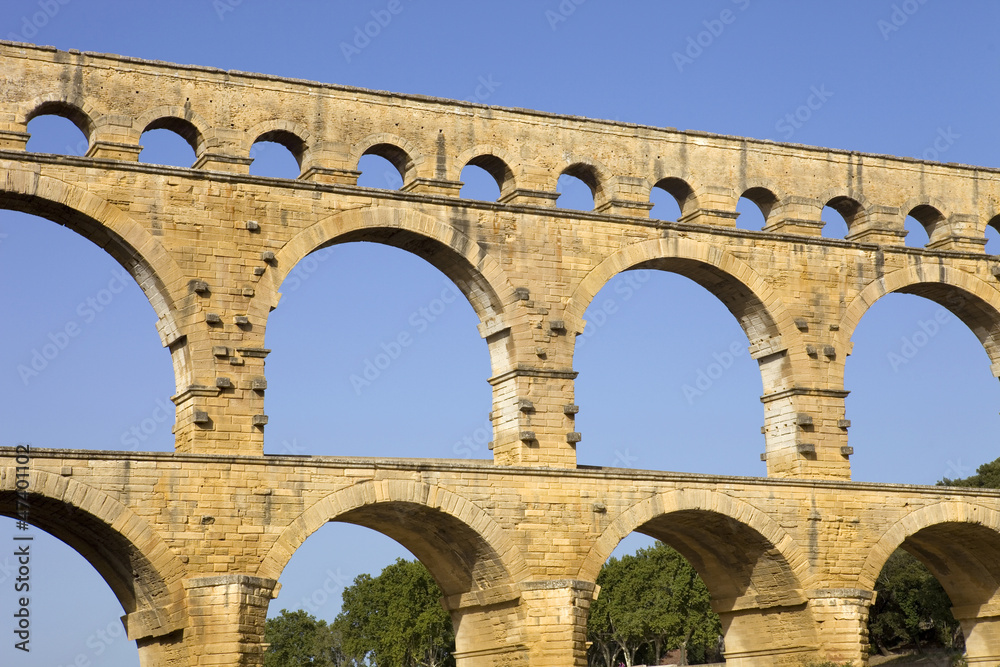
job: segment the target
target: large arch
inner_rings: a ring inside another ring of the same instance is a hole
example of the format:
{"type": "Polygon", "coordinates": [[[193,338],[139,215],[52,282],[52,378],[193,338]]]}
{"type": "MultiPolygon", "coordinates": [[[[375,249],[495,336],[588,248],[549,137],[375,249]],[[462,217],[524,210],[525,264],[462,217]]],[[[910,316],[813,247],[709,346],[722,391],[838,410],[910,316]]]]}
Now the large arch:
{"type": "Polygon", "coordinates": [[[518,548],[506,533],[485,511],[466,499],[443,488],[412,480],[365,481],[337,491],[313,503],[285,528],[262,560],[258,576],[277,579],[293,554],[308,536],[330,521],[352,523],[375,530],[392,538],[411,551],[431,572],[446,597],[478,591],[485,592],[515,583],[528,577],[528,567],[518,548]]]}
{"type": "Polygon", "coordinates": [[[845,310],[840,325],[840,333],[844,341],[850,340],[863,316],[877,300],[888,294],[895,292],[920,296],[934,301],[954,314],[973,332],[983,345],[990,359],[994,376],[1000,377],[1000,292],[980,279],[965,272],[946,266],[939,261],[923,263],[918,256],[916,263],[872,281],[858,293],[845,310]]]}
{"type": "Polygon", "coordinates": [[[158,318],[157,329],[165,347],[171,344],[180,334],[173,316],[175,283],[183,281],[183,273],[164,247],[144,228],[120,209],[103,199],[83,189],[60,180],[0,164],[4,178],[0,182],[0,207],[40,216],[67,227],[90,240],[110,254],[136,281],[145,294],[158,318]],[[167,283],[166,276],[174,277],[172,283],[167,283]]]}
{"type": "Polygon", "coordinates": [[[940,583],[951,600],[954,617],[960,622],[966,641],[966,653],[969,664],[997,664],[1000,635],[1000,512],[967,500],[943,500],[909,513],[890,526],[871,549],[859,575],[859,586],[871,590],[884,565],[895,549],[902,548],[923,563],[940,583]]]}
{"type": "MultiPolygon", "coordinates": [[[[672,237],[639,242],[620,249],[591,270],[576,288],[566,307],[567,319],[577,324],[579,334],[583,327],[583,314],[601,288],[614,276],[626,270],[643,268],[663,270],[680,274],[703,286],[723,303],[737,319],[747,336],[752,349],[780,351],[788,346],[788,341],[796,336],[792,321],[780,299],[753,269],[723,249],[688,239],[672,237]]],[[[767,380],[763,387],[768,390],[767,380]]]]}
{"type": "MultiPolygon", "coordinates": [[[[113,591],[125,612],[129,638],[137,640],[141,650],[146,640],[173,634],[184,628],[187,622],[183,583],[184,565],[159,534],[143,519],[117,500],[99,490],[71,478],[39,470],[31,470],[28,479],[29,522],[69,545],[93,566],[113,591]]],[[[18,519],[16,476],[13,464],[0,469],[0,515],[18,519]]]]}
{"type": "Polygon", "coordinates": [[[280,285],[299,262],[312,252],[335,244],[359,241],[375,242],[400,248],[426,260],[452,280],[468,299],[480,320],[480,330],[484,337],[507,327],[505,305],[514,302],[513,289],[500,264],[477,243],[457,229],[429,215],[403,208],[377,205],[370,207],[339,212],[298,233],[277,254],[269,295],[257,305],[263,315],[278,305],[280,285]]]}
{"type": "Polygon", "coordinates": [[[590,549],[579,571],[579,579],[594,581],[601,567],[621,540],[631,532],[639,532],[663,541],[675,549],[691,563],[710,591],[713,609],[720,615],[725,636],[727,658],[742,664],[799,664],[799,656],[814,655],[818,649],[815,625],[808,600],[809,579],[807,554],[777,522],[749,503],[709,489],[683,488],[657,494],[637,502],[613,519],[590,549]],[[781,634],[765,630],[778,621],[785,630],[781,634]]]}

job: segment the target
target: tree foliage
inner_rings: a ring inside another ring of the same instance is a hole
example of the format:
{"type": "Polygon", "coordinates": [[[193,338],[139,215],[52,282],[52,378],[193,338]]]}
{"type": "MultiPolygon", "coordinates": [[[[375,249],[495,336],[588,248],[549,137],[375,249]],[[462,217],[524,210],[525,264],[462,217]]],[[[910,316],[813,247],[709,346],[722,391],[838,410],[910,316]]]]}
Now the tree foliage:
{"type": "Polygon", "coordinates": [[[366,665],[382,667],[446,667],[453,664],[454,638],[451,619],[439,603],[443,594],[425,567],[418,562],[399,559],[387,567],[376,578],[362,573],[343,593],[342,610],[331,626],[342,638],[342,645],[346,654],[363,657],[366,665]]]}
{"type": "Polygon", "coordinates": [[[343,652],[339,635],[323,620],[319,620],[307,612],[300,610],[294,611],[282,610],[279,616],[265,621],[265,641],[270,645],[264,660],[265,667],[351,667],[358,664],[343,652]]]}
{"type": "Polygon", "coordinates": [[[980,488],[1000,488],[1000,458],[991,462],[985,463],[979,466],[975,474],[966,478],[954,479],[944,478],[936,483],[943,486],[967,487],[980,488]]]}
{"type": "Polygon", "coordinates": [[[688,562],[678,552],[658,541],[654,546],[638,550],[636,554],[610,559],[601,570],[597,582],[601,589],[598,598],[592,603],[588,620],[588,639],[592,642],[590,664],[596,666],[613,665],[619,659],[630,667],[640,658],[650,664],[656,664],[667,650],[682,649],[682,659],[702,660],[716,654],[721,632],[719,617],[711,610],[708,589],[688,562]]]}
{"type": "Polygon", "coordinates": [[[958,623],[951,614],[951,601],[937,579],[912,555],[900,549],[889,557],[876,582],[876,599],[870,611],[869,624],[869,635],[871,643],[883,651],[901,646],[914,646],[919,649],[931,644],[948,648],[959,648],[961,634],[958,623]]]}

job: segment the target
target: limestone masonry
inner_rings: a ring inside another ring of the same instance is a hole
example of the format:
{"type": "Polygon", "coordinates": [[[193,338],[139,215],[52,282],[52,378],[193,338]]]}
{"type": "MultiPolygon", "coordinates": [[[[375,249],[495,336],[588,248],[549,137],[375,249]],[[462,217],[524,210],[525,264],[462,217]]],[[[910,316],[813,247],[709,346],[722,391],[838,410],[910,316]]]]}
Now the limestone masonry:
{"type": "MultiPolygon", "coordinates": [[[[3,207],[45,216],[93,240],[126,268],[149,297],[176,374],[175,454],[34,449],[30,473],[32,521],[77,549],[101,572],[127,612],[123,620],[145,667],[261,665],[265,614],[283,568],[306,537],[330,520],[360,524],[389,535],[410,549],[434,573],[455,624],[459,666],[586,666],[585,621],[599,569],[621,538],[636,530],[667,541],[691,561],[706,582],[725,628],[727,661],[732,667],[798,665],[808,659],[865,660],[866,620],[875,580],[889,554],[901,545],[925,562],[947,590],[967,638],[970,665],[1000,663],[1000,492],[852,483],[843,373],[852,333],[869,306],[888,292],[905,292],[935,300],[962,320],[981,339],[995,375],[1000,375],[1000,262],[984,252],[986,224],[1000,224],[1000,170],[639,126],[217,70],[4,42],[0,44],[0,189],[3,207]],[[492,364],[494,462],[264,455],[267,315],[279,304],[281,282],[308,253],[333,244],[361,240],[391,244],[424,258],[452,279],[477,312],[492,364]],[[639,267],[677,272],[703,285],[740,321],[762,373],[766,479],[576,467],[573,349],[590,299],[617,273],[639,267]],[[41,113],[69,117],[90,139],[85,158],[27,153],[27,122],[41,113]],[[156,127],[174,130],[190,143],[198,158],[190,169],[139,164],[140,135],[156,127]],[[283,143],[301,163],[295,180],[249,176],[250,148],[259,139],[283,143]],[[358,160],[367,153],[386,157],[405,183],[398,192],[356,186],[358,160]],[[497,203],[459,199],[459,174],[468,163],[485,168],[501,187],[497,203]],[[596,208],[588,212],[557,209],[555,186],[561,173],[577,176],[593,190],[596,208]],[[683,214],[674,222],[649,219],[651,188],[661,187],[676,198],[683,214]],[[742,195],[759,204],[767,221],[761,232],[736,229],[736,202],[742,195]],[[827,204],[843,214],[850,228],[845,240],[821,238],[821,211],[827,204]],[[931,241],[919,250],[902,244],[907,214],[926,226],[931,241]]],[[[15,449],[0,448],[0,512],[13,517],[17,503],[15,449]]]]}

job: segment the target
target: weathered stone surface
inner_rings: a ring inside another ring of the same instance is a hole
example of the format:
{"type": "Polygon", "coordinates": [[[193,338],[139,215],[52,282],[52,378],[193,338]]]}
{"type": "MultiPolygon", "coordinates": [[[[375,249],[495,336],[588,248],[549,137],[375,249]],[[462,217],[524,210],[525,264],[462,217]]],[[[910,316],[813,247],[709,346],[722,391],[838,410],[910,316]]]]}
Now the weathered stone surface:
{"type": "MultiPolygon", "coordinates": [[[[944,584],[969,635],[970,664],[996,660],[1000,595],[1000,492],[851,483],[843,375],[853,330],[874,301],[892,291],[920,294],[951,310],[977,334],[1000,375],[1000,307],[995,258],[984,254],[985,227],[1000,214],[1000,173],[993,170],[583,119],[124,58],[0,42],[0,205],[45,216],[81,233],[108,251],[136,278],[158,314],[158,330],[175,363],[176,454],[34,451],[30,472],[34,522],[85,553],[120,598],[145,666],[260,665],[263,620],[281,570],[306,538],[331,518],[369,526],[405,544],[435,574],[456,625],[460,665],[584,665],[586,615],[599,568],[623,536],[638,529],[678,547],[706,580],[723,620],[731,665],[795,665],[805,658],[862,659],[872,587],[885,559],[900,545],[918,555],[944,584]],[[494,463],[263,456],[266,325],[286,276],[309,253],[328,244],[359,240],[387,243],[417,253],[449,276],[473,304],[492,359],[494,463]],[[608,280],[629,268],[654,268],[685,274],[719,297],[740,322],[763,375],[767,480],[577,468],[575,416],[573,351],[587,305],[608,280]],[[25,153],[27,121],[44,112],[73,119],[91,142],[86,158],[25,153]],[[190,142],[198,158],[191,169],[138,164],[139,137],[153,127],[174,129],[190,142]],[[250,177],[250,147],[261,138],[285,144],[301,162],[300,179],[250,177]],[[399,169],[404,188],[392,191],[356,187],[358,159],[369,152],[384,156],[399,169]],[[501,186],[499,203],[458,199],[460,170],[470,162],[488,170],[501,186]],[[577,175],[594,189],[595,212],[568,211],[552,207],[558,176],[577,175]],[[650,189],[657,185],[676,197],[683,213],[676,223],[648,219],[650,189]],[[743,195],[759,203],[768,221],[761,232],[734,229],[736,201],[743,195]],[[845,240],[820,238],[820,213],[826,204],[843,213],[850,229],[845,240]],[[931,236],[927,249],[902,246],[907,214],[923,222],[931,236]]],[[[13,514],[17,470],[14,450],[0,448],[0,512],[13,514]]]]}

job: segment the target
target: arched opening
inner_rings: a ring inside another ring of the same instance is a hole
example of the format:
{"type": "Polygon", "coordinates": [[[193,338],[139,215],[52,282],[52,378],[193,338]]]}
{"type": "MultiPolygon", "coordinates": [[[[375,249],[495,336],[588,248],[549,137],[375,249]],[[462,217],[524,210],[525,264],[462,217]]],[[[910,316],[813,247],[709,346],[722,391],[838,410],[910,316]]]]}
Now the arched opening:
{"type": "Polygon", "coordinates": [[[594,210],[597,196],[600,186],[596,170],[592,166],[582,163],[575,163],[564,169],[558,180],[557,189],[560,195],[556,202],[557,207],[562,208],[586,211],[594,210]]]}
{"type": "Polygon", "coordinates": [[[823,225],[823,237],[844,239],[858,221],[859,222],[864,218],[865,212],[861,204],[849,197],[833,197],[823,208],[822,220],[827,224],[823,225]]]}
{"type": "Polygon", "coordinates": [[[985,246],[985,254],[994,255],[1000,254],[1000,214],[991,219],[987,225],[985,231],[987,242],[985,246]]]}
{"type": "Polygon", "coordinates": [[[300,175],[303,156],[305,152],[305,145],[301,138],[290,132],[283,130],[275,130],[264,133],[256,139],[251,148],[250,156],[253,160],[250,166],[251,175],[279,178],[295,179],[300,175]]]}
{"type": "MultiPolygon", "coordinates": [[[[637,533],[670,546],[681,559],[661,549],[660,568],[672,568],[693,594],[678,607],[697,612],[688,618],[688,627],[672,633],[675,646],[690,629],[689,641],[699,636],[700,652],[713,653],[723,648],[715,632],[722,631],[725,660],[760,660],[795,652],[808,659],[816,647],[815,628],[795,565],[803,561],[795,546],[777,525],[757,515],[740,501],[706,492],[690,498],[690,493],[670,492],[641,502],[608,526],[586,560],[580,576],[588,576],[603,564],[622,533],[630,534],[622,543],[643,544],[633,536],[637,533]],[[779,619],[783,630],[779,633],[761,632],[779,619]],[[699,586],[691,576],[693,570],[703,585],[699,586]]],[[[642,584],[665,580],[661,572],[647,564],[645,573],[633,582],[635,601],[626,600],[626,606],[645,605],[648,619],[656,618],[665,601],[662,586],[642,584]]],[[[601,613],[600,597],[605,594],[603,587],[594,608],[601,613]]],[[[640,634],[652,628],[639,628],[640,634]]]]}
{"type": "Polygon", "coordinates": [[[748,327],[755,339],[764,334],[756,328],[768,318],[750,295],[740,291],[732,278],[718,270],[690,260],[673,259],[650,262],[615,276],[595,295],[583,317],[587,324],[575,342],[574,368],[580,373],[575,383],[576,402],[581,408],[575,422],[584,439],[577,449],[579,463],[605,466],[740,475],[761,475],[764,469],[757,455],[764,449],[760,429],[763,417],[761,368],[748,352],[748,337],[743,327],[748,327]],[[623,351],[642,349],[643,363],[627,363],[623,351]]]}
{"type": "Polygon", "coordinates": [[[915,284],[879,299],[863,316],[852,337],[853,351],[845,366],[846,415],[850,422],[850,443],[853,448],[852,478],[863,481],[932,484],[945,477],[960,478],[972,473],[979,464],[996,459],[995,434],[999,426],[997,407],[1000,403],[1000,387],[990,371],[990,359],[982,347],[993,347],[994,329],[987,305],[968,293],[939,284],[915,284]],[[943,415],[960,415],[962,419],[948,419],[943,415]]]}
{"type": "MultiPolygon", "coordinates": [[[[288,601],[271,603],[270,617],[275,607],[290,609],[297,607],[333,622],[341,611],[357,615],[359,601],[345,596],[342,610],[336,607],[345,588],[359,589],[358,584],[377,576],[380,570],[398,558],[415,558],[424,566],[437,587],[437,599],[423,594],[425,613],[437,613],[437,630],[452,634],[458,651],[481,650],[507,644],[514,649],[518,643],[516,630],[501,639],[483,631],[506,613],[518,617],[517,595],[497,600],[486,613],[481,605],[467,602],[478,593],[503,590],[512,583],[512,576],[524,574],[524,565],[513,546],[480,510],[463,499],[439,488],[429,497],[426,484],[399,481],[392,486],[391,498],[370,483],[363,486],[361,495],[350,489],[311,506],[286,532],[296,553],[285,565],[277,554],[265,556],[261,574],[281,577],[282,594],[288,601]],[[477,529],[457,516],[474,517],[477,529]],[[443,619],[442,607],[448,611],[451,619],[443,619]],[[329,507],[339,507],[331,516],[329,507]]],[[[399,594],[398,586],[393,596],[394,616],[414,615],[413,597],[399,594]]],[[[376,632],[393,631],[384,624],[376,632]]],[[[382,604],[373,597],[369,607],[382,604]]]]}
{"type": "Polygon", "coordinates": [[[951,600],[939,582],[923,563],[906,550],[898,548],[889,558],[879,574],[875,586],[876,598],[869,610],[868,630],[870,643],[877,653],[887,658],[906,655],[920,654],[927,658],[938,655],[945,659],[961,655],[965,649],[964,635],[951,610],[951,600]]]}
{"type": "Polygon", "coordinates": [[[595,667],[614,667],[623,662],[627,665],[694,664],[722,662],[724,644],[719,616],[711,608],[710,594],[704,582],[689,562],[671,546],[638,533],[633,533],[625,537],[602,567],[597,579],[600,593],[590,606],[587,625],[588,663],[595,667]]]}
{"type": "Polygon", "coordinates": [[[471,162],[463,168],[460,178],[463,183],[459,197],[487,201],[497,201],[501,196],[501,182],[485,168],[471,162]]]}
{"type": "Polygon", "coordinates": [[[491,154],[482,154],[471,159],[463,170],[460,178],[465,184],[460,192],[463,197],[494,201],[514,190],[515,185],[513,173],[509,166],[503,159],[491,154]]]}
{"type": "Polygon", "coordinates": [[[866,578],[879,571],[873,585],[889,590],[880,608],[878,598],[871,622],[879,626],[873,639],[896,643],[895,649],[913,648],[919,640],[925,643],[924,650],[933,647],[957,657],[964,647],[969,665],[995,660],[1000,624],[990,612],[1000,600],[1000,534],[996,529],[996,514],[980,507],[947,502],[920,509],[904,523],[896,524],[882,539],[878,549],[872,551],[864,570],[866,578]],[[894,544],[898,548],[888,557],[876,555],[886,553],[894,544]],[[900,614],[896,608],[899,601],[905,606],[905,614],[900,614]]]}
{"type": "Polygon", "coordinates": [[[904,227],[908,233],[905,238],[905,244],[909,247],[925,247],[930,239],[934,237],[936,231],[945,219],[942,213],[932,206],[928,205],[917,205],[907,215],[904,227]]]}
{"type": "Polygon", "coordinates": [[[822,237],[845,239],[852,227],[863,216],[863,209],[858,202],[848,197],[841,196],[831,199],[823,208],[821,219],[824,223],[822,237]]]}
{"type": "Polygon", "coordinates": [[[0,303],[6,315],[0,323],[0,337],[3,341],[0,363],[10,370],[0,382],[0,399],[5,404],[4,435],[12,442],[30,442],[34,447],[143,451],[173,451],[175,408],[169,398],[176,391],[169,352],[163,348],[156,329],[157,316],[136,280],[116,260],[129,256],[129,252],[94,221],[47,202],[5,195],[0,206],[38,212],[72,227],[77,233],[37,216],[11,210],[0,210],[0,281],[18,288],[4,290],[0,303]]]}
{"type": "Polygon", "coordinates": [[[67,105],[42,105],[28,122],[27,129],[31,136],[27,144],[27,150],[31,152],[83,156],[88,152],[89,144],[90,121],[78,110],[67,105]]]}
{"type": "Polygon", "coordinates": [[[383,456],[393,457],[488,458],[492,431],[486,417],[491,405],[489,348],[477,330],[480,320],[466,295],[480,292],[456,260],[434,241],[396,229],[369,231],[337,238],[337,245],[312,252],[292,269],[281,286],[281,305],[269,318],[267,340],[272,352],[267,361],[269,422],[265,442],[265,453],[383,456]],[[450,278],[434,267],[446,267],[450,278]]]}
{"type": "Polygon", "coordinates": [[[12,545],[0,559],[0,585],[12,592],[7,617],[21,610],[15,603],[23,592],[17,594],[18,559],[13,553],[16,546],[30,545],[28,605],[29,623],[28,654],[15,647],[23,640],[8,629],[9,639],[0,645],[0,663],[7,665],[23,664],[30,655],[28,664],[51,665],[112,664],[123,667],[140,667],[140,658],[135,641],[128,639],[121,619],[123,608],[113,592],[95,568],[77,551],[45,531],[33,528],[19,530],[14,519],[0,516],[0,537],[6,545],[12,545]],[[31,542],[14,540],[30,536],[31,542]]]}
{"type": "Polygon", "coordinates": [[[380,143],[372,146],[364,151],[359,161],[357,169],[361,174],[358,179],[358,186],[385,189],[400,189],[404,184],[410,171],[413,167],[412,159],[404,150],[392,144],[380,143]]]}
{"type": "Polygon", "coordinates": [[[650,195],[650,200],[654,205],[650,212],[650,218],[661,220],[677,220],[682,216],[685,207],[693,198],[693,191],[687,183],[677,178],[664,178],[657,182],[652,189],[650,195]]]}
{"type": "MultiPolygon", "coordinates": [[[[15,570],[3,570],[12,590],[17,577],[27,577],[30,641],[28,655],[58,655],[58,660],[46,660],[44,664],[87,664],[75,661],[80,654],[87,660],[98,654],[97,664],[112,655],[122,656],[124,665],[143,664],[141,654],[154,654],[184,663],[183,651],[176,641],[159,642],[178,631],[185,622],[183,608],[176,604],[180,596],[179,562],[162,540],[140,519],[110,497],[71,479],[62,481],[66,497],[76,500],[73,504],[38,494],[32,489],[55,488],[50,472],[30,472],[25,499],[17,491],[11,474],[0,492],[0,525],[13,556],[16,547],[28,546],[27,564],[19,557],[10,559],[15,570]],[[133,624],[136,641],[127,640],[122,627],[121,612],[157,617],[141,630],[133,624]],[[32,537],[30,541],[14,539],[32,537]]],[[[4,664],[22,664],[25,654],[17,649],[9,654],[19,657],[4,664]]],[[[13,642],[4,642],[0,656],[12,648],[13,642]]]]}
{"type": "Polygon", "coordinates": [[[173,117],[162,117],[151,122],[144,128],[140,141],[142,148],[138,161],[146,163],[189,168],[194,164],[201,144],[201,136],[196,126],[184,119],[173,117]]]}
{"type": "Polygon", "coordinates": [[[736,226],[741,229],[757,231],[763,229],[767,219],[777,202],[776,196],[766,188],[755,187],[747,190],[743,193],[738,201],[736,210],[738,214],[736,226]]]}

